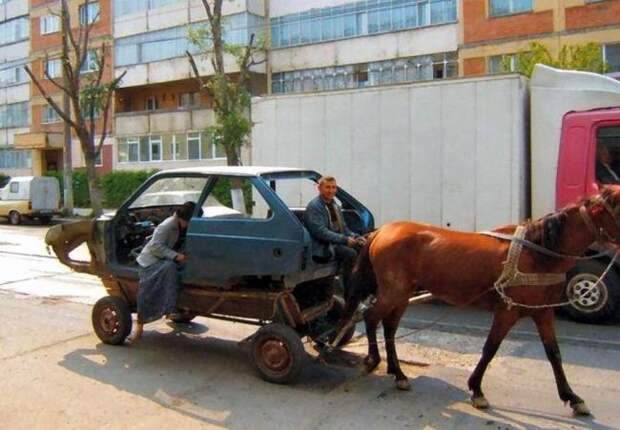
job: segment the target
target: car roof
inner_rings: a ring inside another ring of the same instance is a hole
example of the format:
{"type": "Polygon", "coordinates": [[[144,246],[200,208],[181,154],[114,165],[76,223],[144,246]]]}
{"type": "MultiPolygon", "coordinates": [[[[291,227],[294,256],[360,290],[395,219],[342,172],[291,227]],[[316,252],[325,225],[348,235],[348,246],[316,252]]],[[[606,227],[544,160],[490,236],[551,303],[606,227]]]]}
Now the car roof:
{"type": "Polygon", "coordinates": [[[184,168],[164,170],[159,172],[160,174],[177,173],[195,173],[209,175],[222,175],[245,176],[259,176],[265,174],[288,172],[301,172],[308,171],[308,169],[295,168],[289,167],[275,167],[253,166],[209,166],[207,167],[202,167],[184,168]]]}

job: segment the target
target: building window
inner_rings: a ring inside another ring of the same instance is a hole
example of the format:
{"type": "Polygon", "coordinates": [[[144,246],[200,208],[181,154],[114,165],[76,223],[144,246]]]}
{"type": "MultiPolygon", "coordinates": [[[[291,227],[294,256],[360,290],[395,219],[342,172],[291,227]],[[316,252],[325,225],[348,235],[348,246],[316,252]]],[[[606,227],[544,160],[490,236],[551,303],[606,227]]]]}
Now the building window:
{"type": "Polygon", "coordinates": [[[115,17],[121,17],[133,13],[144,11],[148,9],[153,9],[164,6],[170,4],[185,2],[185,0],[115,0],[114,5],[115,17]]]}
{"type": "Polygon", "coordinates": [[[43,35],[54,33],[60,31],[60,18],[55,15],[48,15],[40,17],[40,34],[43,35]]]}
{"type": "Polygon", "coordinates": [[[607,44],[603,45],[603,56],[604,60],[608,67],[608,72],[613,73],[620,72],[620,43],[613,44],[607,44]]]}
{"type": "Polygon", "coordinates": [[[89,73],[98,70],[99,64],[99,60],[96,51],[92,50],[88,50],[86,54],[85,58],[80,70],[80,73],[84,74],[85,73],[89,73]]]}
{"type": "Polygon", "coordinates": [[[29,31],[30,25],[28,15],[23,17],[20,17],[6,21],[0,23],[0,45],[14,43],[22,40],[26,40],[29,36],[29,31]]]}
{"type": "Polygon", "coordinates": [[[100,7],[98,2],[91,2],[93,3],[84,4],[79,7],[79,19],[80,25],[84,26],[95,22],[99,20],[100,11],[100,7]]]}
{"type": "Polygon", "coordinates": [[[488,58],[488,74],[497,74],[511,72],[516,72],[516,54],[504,54],[500,55],[492,56],[488,58]]]}
{"type": "Polygon", "coordinates": [[[154,111],[159,109],[159,105],[158,100],[155,96],[150,96],[146,99],[145,104],[145,110],[150,111],[154,111]]]}
{"type": "MultiPolygon", "coordinates": [[[[115,39],[115,66],[124,66],[145,63],[186,56],[186,50],[195,53],[200,50],[191,43],[187,36],[188,32],[187,24],[175,27],[159,30],[122,38],[115,39]]],[[[238,13],[223,17],[224,41],[229,44],[247,44],[252,33],[259,37],[264,27],[264,18],[248,13],[238,13]]],[[[191,24],[193,27],[205,27],[205,22],[191,24]]]]}
{"type": "Polygon", "coordinates": [[[32,167],[31,156],[31,150],[16,150],[0,149],[0,169],[11,169],[30,168],[32,167]]]}
{"type": "Polygon", "coordinates": [[[0,105],[0,128],[12,128],[25,127],[29,125],[29,102],[22,102],[12,104],[0,105]]]}
{"type": "Polygon", "coordinates": [[[351,3],[340,6],[316,9],[305,12],[276,17],[271,20],[272,42],[273,47],[282,47],[306,44],[351,37],[382,33],[443,23],[453,22],[457,21],[457,0],[375,0],[351,3]]]}
{"type": "Polygon", "coordinates": [[[60,117],[56,111],[55,109],[48,105],[43,106],[43,107],[41,119],[41,123],[44,124],[55,123],[60,121],[60,117]]]}
{"type": "Polygon", "coordinates": [[[161,161],[162,157],[162,140],[161,136],[149,136],[150,146],[150,161],[161,161]]]}
{"type": "Polygon", "coordinates": [[[490,16],[499,16],[527,12],[532,10],[532,0],[489,0],[490,4],[490,16]]]}
{"type": "Polygon", "coordinates": [[[345,66],[340,66],[276,73],[272,74],[272,93],[297,93],[368,87],[426,80],[451,78],[458,76],[458,66],[456,52],[449,52],[384,61],[345,66]]]}
{"type": "Polygon", "coordinates": [[[102,158],[103,147],[101,147],[99,151],[95,153],[95,166],[101,167],[103,165],[102,158]]]}
{"type": "Polygon", "coordinates": [[[28,76],[23,67],[28,63],[11,63],[9,64],[3,64],[4,69],[0,69],[0,87],[6,87],[12,85],[20,84],[28,82],[28,76]]]}
{"type": "Polygon", "coordinates": [[[50,59],[52,60],[47,60],[45,63],[45,70],[47,75],[51,78],[57,78],[61,77],[62,73],[61,68],[61,60],[59,59],[50,59]]]}
{"type": "Polygon", "coordinates": [[[178,161],[216,159],[225,159],[225,154],[223,150],[220,146],[216,145],[211,135],[205,132],[187,132],[189,133],[149,136],[144,136],[120,139],[118,142],[118,162],[122,163],[131,162],[153,162],[173,160],[178,161]]]}
{"type": "Polygon", "coordinates": [[[187,93],[181,93],[179,96],[179,107],[185,108],[200,107],[200,94],[197,92],[189,92],[187,93]]]}

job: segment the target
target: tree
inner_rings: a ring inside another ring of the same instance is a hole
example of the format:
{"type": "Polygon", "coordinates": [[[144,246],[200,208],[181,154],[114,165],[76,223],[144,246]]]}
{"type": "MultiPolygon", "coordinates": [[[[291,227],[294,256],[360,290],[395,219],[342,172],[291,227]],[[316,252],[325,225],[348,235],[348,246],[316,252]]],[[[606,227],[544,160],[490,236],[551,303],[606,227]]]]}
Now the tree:
{"type": "MultiPolygon", "coordinates": [[[[108,82],[104,82],[104,72],[106,65],[106,56],[109,48],[104,41],[98,48],[93,48],[89,42],[92,28],[99,18],[99,12],[94,16],[87,15],[74,34],[68,9],[67,0],[61,0],[60,5],[61,35],[62,52],[60,58],[63,77],[62,82],[50,75],[47,67],[43,67],[44,77],[48,80],[68,98],[70,107],[66,110],[58,104],[44,87],[40,79],[34,75],[29,67],[24,68],[43,97],[78,138],[85,162],[91,205],[95,216],[102,214],[102,193],[97,180],[95,164],[108,132],[109,111],[113,94],[126,72],[108,82]],[[102,116],[102,127],[98,131],[96,126],[99,116],[102,116]],[[97,131],[100,137],[96,140],[97,131]]],[[[86,0],[83,6],[87,12],[91,0],[86,0]]],[[[46,52],[44,64],[47,64],[48,57],[46,52]]]]}
{"type": "Polygon", "coordinates": [[[222,12],[223,0],[202,0],[208,19],[208,26],[195,26],[189,28],[189,38],[193,45],[197,47],[201,54],[209,58],[215,74],[208,78],[201,76],[193,55],[188,51],[186,52],[195,78],[199,83],[201,90],[207,92],[213,100],[213,109],[215,117],[215,125],[208,128],[208,132],[213,136],[214,142],[222,147],[226,155],[228,165],[241,165],[240,149],[247,141],[252,125],[249,117],[250,101],[250,71],[252,67],[265,62],[254,57],[264,55],[264,44],[256,38],[255,33],[251,34],[247,45],[238,45],[226,43],[224,39],[224,30],[222,12]],[[234,77],[226,71],[225,60],[226,54],[233,57],[239,69],[238,75],[234,77]]]}
{"type": "MultiPolygon", "coordinates": [[[[531,42],[526,49],[516,52],[514,60],[514,71],[521,73],[531,78],[535,64],[540,63],[560,69],[565,69],[587,71],[599,73],[603,73],[607,70],[607,66],[603,59],[602,48],[600,44],[592,42],[580,45],[564,45],[555,59],[547,47],[547,46],[539,42],[531,42]]],[[[502,65],[504,72],[512,71],[511,56],[505,55],[502,60],[502,65]]]]}

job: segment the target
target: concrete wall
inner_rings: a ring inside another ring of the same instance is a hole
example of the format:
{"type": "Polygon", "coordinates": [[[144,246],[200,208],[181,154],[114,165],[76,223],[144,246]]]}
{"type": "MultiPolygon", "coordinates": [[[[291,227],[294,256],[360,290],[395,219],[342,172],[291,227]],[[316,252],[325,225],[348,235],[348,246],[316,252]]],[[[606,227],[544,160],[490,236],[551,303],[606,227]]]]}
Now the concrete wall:
{"type": "Polygon", "coordinates": [[[0,89],[0,105],[26,101],[30,100],[30,86],[28,83],[24,83],[24,84],[5,87],[0,89]]]}
{"type": "Polygon", "coordinates": [[[342,186],[349,190],[373,211],[378,225],[397,219],[416,220],[463,230],[479,230],[519,221],[527,216],[526,138],[525,121],[527,104],[525,79],[515,76],[504,76],[488,79],[465,79],[306,95],[257,98],[253,100],[252,164],[304,167],[335,175],[342,186]]]}
{"type": "Polygon", "coordinates": [[[0,46],[0,59],[4,62],[8,62],[20,59],[27,58],[29,54],[30,50],[30,44],[29,40],[25,40],[20,42],[2,46],[0,46]]]}
{"type": "Polygon", "coordinates": [[[208,109],[198,109],[194,110],[177,110],[168,112],[117,114],[115,120],[115,124],[116,136],[135,136],[164,133],[175,133],[179,132],[184,133],[191,130],[201,130],[209,126],[214,124],[213,110],[208,109]]]}
{"type": "Polygon", "coordinates": [[[456,51],[458,47],[459,32],[457,23],[436,26],[341,40],[280,49],[274,49],[271,53],[271,64],[273,72],[285,71],[319,67],[327,67],[376,61],[442,52],[456,51]]]}

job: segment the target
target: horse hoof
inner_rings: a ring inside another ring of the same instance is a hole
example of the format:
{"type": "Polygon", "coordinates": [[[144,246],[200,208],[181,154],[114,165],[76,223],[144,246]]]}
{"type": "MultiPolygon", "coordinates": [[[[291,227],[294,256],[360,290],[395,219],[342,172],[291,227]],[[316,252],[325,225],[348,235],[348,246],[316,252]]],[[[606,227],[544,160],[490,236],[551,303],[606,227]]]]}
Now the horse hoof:
{"type": "Polygon", "coordinates": [[[399,380],[396,380],[396,386],[398,390],[405,391],[409,391],[411,390],[411,386],[409,380],[407,379],[403,379],[399,380]]]}
{"type": "Polygon", "coordinates": [[[377,367],[379,365],[379,361],[374,360],[372,359],[366,358],[364,361],[364,372],[368,374],[373,372],[377,367]]]}
{"type": "Polygon", "coordinates": [[[490,406],[489,402],[488,402],[484,396],[474,397],[473,395],[471,399],[472,406],[476,408],[477,409],[488,409],[490,406]]]}
{"type": "Polygon", "coordinates": [[[591,413],[589,409],[586,405],[584,401],[572,404],[571,405],[571,406],[573,410],[576,415],[582,415],[584,416],[591,415],[591,413]]]}

